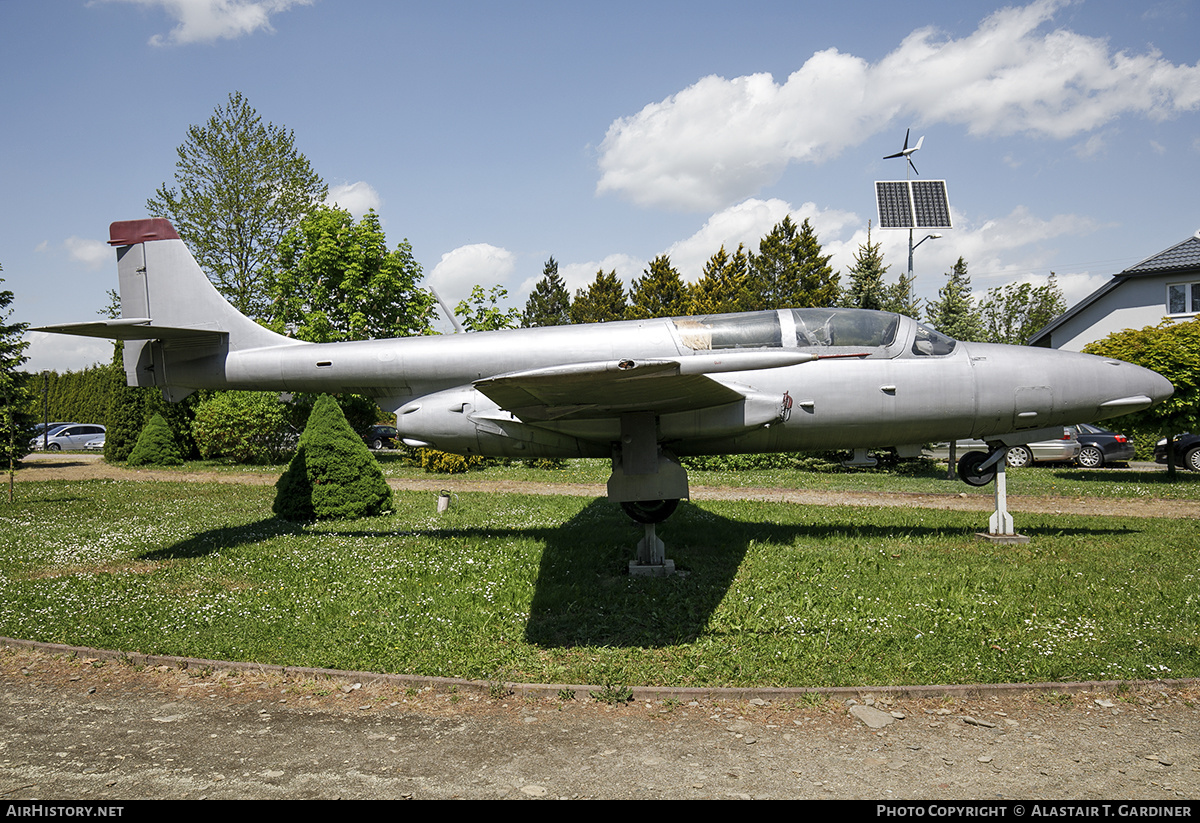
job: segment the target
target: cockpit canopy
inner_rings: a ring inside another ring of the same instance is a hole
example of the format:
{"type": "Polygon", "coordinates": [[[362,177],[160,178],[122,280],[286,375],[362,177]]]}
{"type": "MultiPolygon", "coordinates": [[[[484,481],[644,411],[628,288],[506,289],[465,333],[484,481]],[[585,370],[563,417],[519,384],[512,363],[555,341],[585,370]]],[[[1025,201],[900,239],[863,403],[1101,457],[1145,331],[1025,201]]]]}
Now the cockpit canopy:
{"type": "MultiPolygon", "coordinates": [[[[856,309],[804,308],[749,313],[713,315],[675,318],[673,322],[683,344],[694,351],[711,351],[758,348],[810,348],[871,351],[880,351],[895,345],[902,316],[895,313],[856,309]]],[[[912,353],[923,356],[942,356],[952,352],[956,341],[918,323],[912,353]]]]}

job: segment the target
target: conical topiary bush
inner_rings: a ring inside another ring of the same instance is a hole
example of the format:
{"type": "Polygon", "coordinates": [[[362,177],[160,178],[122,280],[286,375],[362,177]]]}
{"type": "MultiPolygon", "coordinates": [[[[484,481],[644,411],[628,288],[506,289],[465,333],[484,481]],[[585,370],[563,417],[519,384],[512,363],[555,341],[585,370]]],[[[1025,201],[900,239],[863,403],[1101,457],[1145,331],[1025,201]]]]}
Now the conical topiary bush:
{"type": "Polygon", "coordinates": [[[373,455],[347,422],[341,410],[332,397],[323,394],[314,406],[296,452],[287,469],[276,484],[277,494],[272,508],[278,516],[295,521],[348,518],[376,515],[393,510],[391,492],[373,455]]]}
{"type": "Polygon", "coordinates": [[[176,466],[184,463],[171,429],[161,414],[155,413],[143,428],[127,460],[127,466],[176,466]]]}

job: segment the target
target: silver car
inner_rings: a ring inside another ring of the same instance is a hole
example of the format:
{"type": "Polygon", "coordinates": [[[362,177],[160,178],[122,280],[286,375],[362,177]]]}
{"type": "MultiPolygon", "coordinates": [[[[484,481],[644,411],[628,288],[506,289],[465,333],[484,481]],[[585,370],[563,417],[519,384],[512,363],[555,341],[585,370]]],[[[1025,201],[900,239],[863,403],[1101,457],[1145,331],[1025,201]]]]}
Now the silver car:
{"type": "MultiPolygon", "coordinates": [[[[1082,449],[1072,428],[1063,428],[1063,438],[1009,447],[1006,456],[1006,466],[1016,468],[1029,466],[1035,463],[1074,463],[1082,449]]],[[[982,440],[956,440],[956,454],[959,458],[968,451],[987,451],[988,447],[982,440]]],[[[936,459],[949,459],[949,443],[939,443],[924,451],[926,455],[936,459]]]]}
{"type": "MultiPolygon", "coordinates": [[[[51,431],[46,439],[46,448],[51,451],[66,450],[79,450],[84,448],[87,443],[105,435],[107,431],[103,425],[95,424],[69,424],[58,428],[51,431]]],[[[44,439],[40,436],[33,439],[30,444],[32,448],[41,448],[44,439]]]]}

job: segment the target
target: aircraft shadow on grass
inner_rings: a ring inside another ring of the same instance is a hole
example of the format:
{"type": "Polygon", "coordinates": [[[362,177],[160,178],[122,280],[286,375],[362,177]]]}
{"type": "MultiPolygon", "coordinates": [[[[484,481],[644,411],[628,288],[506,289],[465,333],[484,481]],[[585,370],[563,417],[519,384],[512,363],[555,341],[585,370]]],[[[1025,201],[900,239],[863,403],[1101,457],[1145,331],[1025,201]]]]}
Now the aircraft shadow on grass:
{"type": "MultiPolygon", "coordinates": [[[[631,578],[626,568],[644,528],[628,520],[618,507],[599,497],[562,524],[523,528],[491,528],[484,526],[448,526],[444,528],[381,531],[339,528],[337,524],[323,523],[319,530],[276,518],[200,532],[174,545],[142,554],[139,559],[155,561],[201,557],[231,547],[250,545],[282,535],[370,540],[391,535],[412,535],[435,539],[504,540],[512,538],[534,540],[543,545],[525,633],[527,641],[545,647],[576,646],[660,647],[689,642],[703,634],[716,608],[727,595],[747,551],[756,543],[788,548],[802,538],[807,541],[851,537],[865,542],[895,538],[970,538],[979,527],[907,525],[903,527],[856,523],[851,519],[830,523],[778,523],[732,519],[685,502],[659,533],[682,574],[667,578],[631,578]]],[[[1098,536],[1130,532],[1127,528],[1100,529],[1047,527],[1022,529],[1027,534],[1098,536]]]]}

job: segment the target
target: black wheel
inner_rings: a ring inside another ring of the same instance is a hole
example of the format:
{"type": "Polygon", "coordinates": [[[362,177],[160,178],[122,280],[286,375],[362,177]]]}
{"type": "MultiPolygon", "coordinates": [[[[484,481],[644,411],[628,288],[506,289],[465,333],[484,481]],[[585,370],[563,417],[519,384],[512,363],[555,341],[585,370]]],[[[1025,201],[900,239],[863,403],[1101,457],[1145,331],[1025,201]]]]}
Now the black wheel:
{"type": "Polygon", "coordinates": [[[668,500],[638,501],[627,501],[620,504],[627,515],[636,522],[644,524],[655,524],[665,521],[676,509],[679,503],[678,498],[668,500]]]}
{"type": "Polygon", "coordinates": [[[370,448],[373,450],[379,450],[383,448],[383,440],[377,438],[370,442],[370,448]]]}
{"type": "Polygon", "coordinates": [[[1006,466],[1013,468],[1020,468],[1032,465],[1033,462],[1031,454],[1028,448],[1024,446],[1013,446],[1008,448],[1006,456],[1006,466]]]}
{"type": "Polygon", "coordinates": [[[1098,447],[1091,445],[1086,445],[1081,450],[1078,456],[1077,460],[1080,466],[1087,468],[1100,468],[1104,466],[1104,458],[1103,453],[1098,447]]]}
{"type": "Polygon", "coordinates": [[[958,475],[961,480],[969,485],[979,487],[987,485],[993,481],[997,472],[994,466],[981,473],[978,468],[989,456],[988,452],[972,451],[963,455],[959,460],[957,466],[958,475]]]}
{"type": "Polygon", "coordinates": [[[47,446],[47,450],[52,451],[57,451],[61,450],[60,444],[56,443],[49,443],[47,446]]]}
{"type": "Polygon", "coordinates": [[[1182,465],[1189,470],[1200,472],[1200,446],[1192,448],[1185,454],[1182,465]]]}

